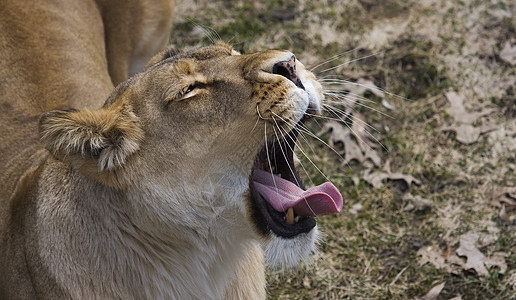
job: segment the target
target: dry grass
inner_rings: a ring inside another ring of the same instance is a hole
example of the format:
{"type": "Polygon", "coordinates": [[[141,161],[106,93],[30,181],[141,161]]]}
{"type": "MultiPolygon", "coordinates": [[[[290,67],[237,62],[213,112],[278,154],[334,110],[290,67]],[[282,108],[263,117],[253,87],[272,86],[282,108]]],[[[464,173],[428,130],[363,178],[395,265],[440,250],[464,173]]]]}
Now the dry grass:
{"type": "MultiPolygon", "coordinates": [[[[438,299],[449,299],[460,295],[464,299],[516,299],[516,218],[510,191],[516,184],[516,113],[516,70],[498,56],[506,42],[516,44],[516,3],[510,0],[462,1],[428,0],[382,0],[218,1],[199,1],[180,3],[172,42],[179,46],[191,47],[208,43],[207,30],[213,36],[229,42],[237,49],[246,53],[269,48],[291,49],[306,65],[315,65],[334,55],[351,51],[339,60],[328,64],[328,68],[347,61],[354,61],[333,70],[331,74],[353,81],[365,79],[398,96],[385,96],[396,109],[388,111],[373,93],[365,93],[370,108],[354,106],[363,119],[376,128],[372,135],[384,146],[375,148],[383,163],[377,167],[370,161],[345,163],[336,154],[316,140],[311,141],[310,159],[341,189],[345,202],[342,214],[319,218],[319,223],[326,236],[312,265],[296,272],[269,272],[270,299],[413,299],[424,295],[437,284],[446,283],[438,299]],[[460,246],[460,237],[467,232],[479,233],[477,247],[486,257],[501,253],[508,268],[504,275],[498,267],[490,268],[487,277],[474,272],[446,262],[452,269],[439,268],[430,264],[420,265],[419,249],[431,245],[442,257],[451,258],[460,246]],[[445,94],[451,90],[464,97],[464,106],[471,112],[488,112],[471,122],[471,129],[490,125],[492,130],[481,134],[476,142],[466,145],[457,140],[458,123],[449,111],[450,103],[445,94]],[[375,188],[365,179],[369,172],[380,171],[388,160],[392,171],[414,176],[420,184],[409,186],[401,180],[385,180],[383,186],[375,188]],[[421,209],[406,209],[416,195],[430,202],[421,209]],[[353,214],[349,210],[361,203],[362,209],[353,214]]],[[[305,160],[313,182],[324,180],[305,160]]],[[[311,130],[317,133],[325,122],[322,118],[311,130]]],[[[336,144],[337,151],[344,154],[346,145],[336,144]]],[[[331,132],[322,135],[327,142],[331,132]]]]}

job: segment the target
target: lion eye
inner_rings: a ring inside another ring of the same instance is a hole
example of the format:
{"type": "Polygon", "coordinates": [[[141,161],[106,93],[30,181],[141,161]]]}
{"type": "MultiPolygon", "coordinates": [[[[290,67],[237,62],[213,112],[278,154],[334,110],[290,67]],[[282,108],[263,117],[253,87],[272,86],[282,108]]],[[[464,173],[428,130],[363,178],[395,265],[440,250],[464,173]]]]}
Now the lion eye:
{"type": "Polygon", "coordinates": [[[204,83],[198,82],[194,82],[196,83],[192,84],[185,89],[183,93],[183,96],[186,95],[196,89],[205,88],[206,85],[204,83]]]}
{"type": "Polygon", "coordinates": [[[184,94],[187,94],[191,92],[196,88],[195,85],[190,85],[184,92],[184,94]]]}
{"type": "Polygon", "coordinates": [[[197,81],[187,86],[186,86],[179,90],[174,91],[176,92],[169,93],[168,97],[166,97],[165,101],[167,105],[173,102],[185,100],[195,96],[199,94],[198,90],[203,89],[207,87],[207,83],[197,82],[197,81]]]}

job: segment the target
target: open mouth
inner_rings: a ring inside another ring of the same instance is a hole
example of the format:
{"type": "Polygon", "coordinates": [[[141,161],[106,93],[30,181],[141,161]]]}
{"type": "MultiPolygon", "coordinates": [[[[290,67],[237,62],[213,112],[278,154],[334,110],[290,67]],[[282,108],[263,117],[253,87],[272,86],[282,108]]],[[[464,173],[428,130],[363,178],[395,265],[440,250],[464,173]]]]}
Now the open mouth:
{"type": "Polygon", "coordinates": [[[343,202],[342,196],[335,186],[329,182],[304,190],[302,183],[294,166],[293,151],[299,131],[299,124],[280,140],[276,140],[264,147],[257,155],[251,176],[250,185],[252,216],[257,228],[265,235],[271,231],[278,236],[285,238],[293,238],[300,234],[309,232],[316,226],[315,216],[335,213],[341,210],[343,202]]]}

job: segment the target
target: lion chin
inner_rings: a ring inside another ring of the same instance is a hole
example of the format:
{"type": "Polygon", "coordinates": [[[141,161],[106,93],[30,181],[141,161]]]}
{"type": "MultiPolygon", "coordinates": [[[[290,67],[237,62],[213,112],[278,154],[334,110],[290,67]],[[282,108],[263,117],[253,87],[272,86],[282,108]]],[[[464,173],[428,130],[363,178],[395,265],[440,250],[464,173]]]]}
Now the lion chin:
{"type": "Polygon", "coordinates": [[[305,122],[321,111],[322,87],[313,75],[287,50],[271,50],[241,55],[222,42],[191,50],[181,50],[170,47],[152,56],[142,71],[138,67],[169,38],[171,1],[113,1],[109,2],[65,1],[53,9],[40,9],[37,15],[17,1],[6,0],[8,15],[0,21],[8,36],[0,50],[1,104],[0,124],[6,133],[0,139],[0,216],[0,299],[64,298],[97,299],[265,299],[265,266],[292,268],[308,261],[317,248],[319,233],[315,217],[341,211],[343,200],[337,188],[328,182],[308,188],[304,187],[296,169],[295,150],[305,122]],[[143,4],[148,14],[130,20],[154,20],[147,22],[128,22],[128,16],[138,15],[143,4]],[[127,79],[136,68],[140,72],[127,79]]]}
{"type": "Polygon", "coordinates": [[[319,236],[319,232],[317,226],[308,233],[301,234],[295,239],[287,239],[279,237],[274,238],[274,240],[263,244],[267,262],[273,266],[279,266],[282,268],[290,268],[298,266],[301,262],[308,263],[312,254],[314,254],[317,250],[317,244],[319,236]]]}

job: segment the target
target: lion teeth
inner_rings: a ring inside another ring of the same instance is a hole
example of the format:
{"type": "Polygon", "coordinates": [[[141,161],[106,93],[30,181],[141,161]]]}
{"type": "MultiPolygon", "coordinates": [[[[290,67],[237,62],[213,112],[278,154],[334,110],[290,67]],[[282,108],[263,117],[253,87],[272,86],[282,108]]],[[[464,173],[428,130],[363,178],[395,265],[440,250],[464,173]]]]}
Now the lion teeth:
{"type": "Polygon", "coordinates": [[[294,212],[292,207],[290,207],[287,211],[286,217],[286,221],[290,224],[294,224],[294,212]]]}

